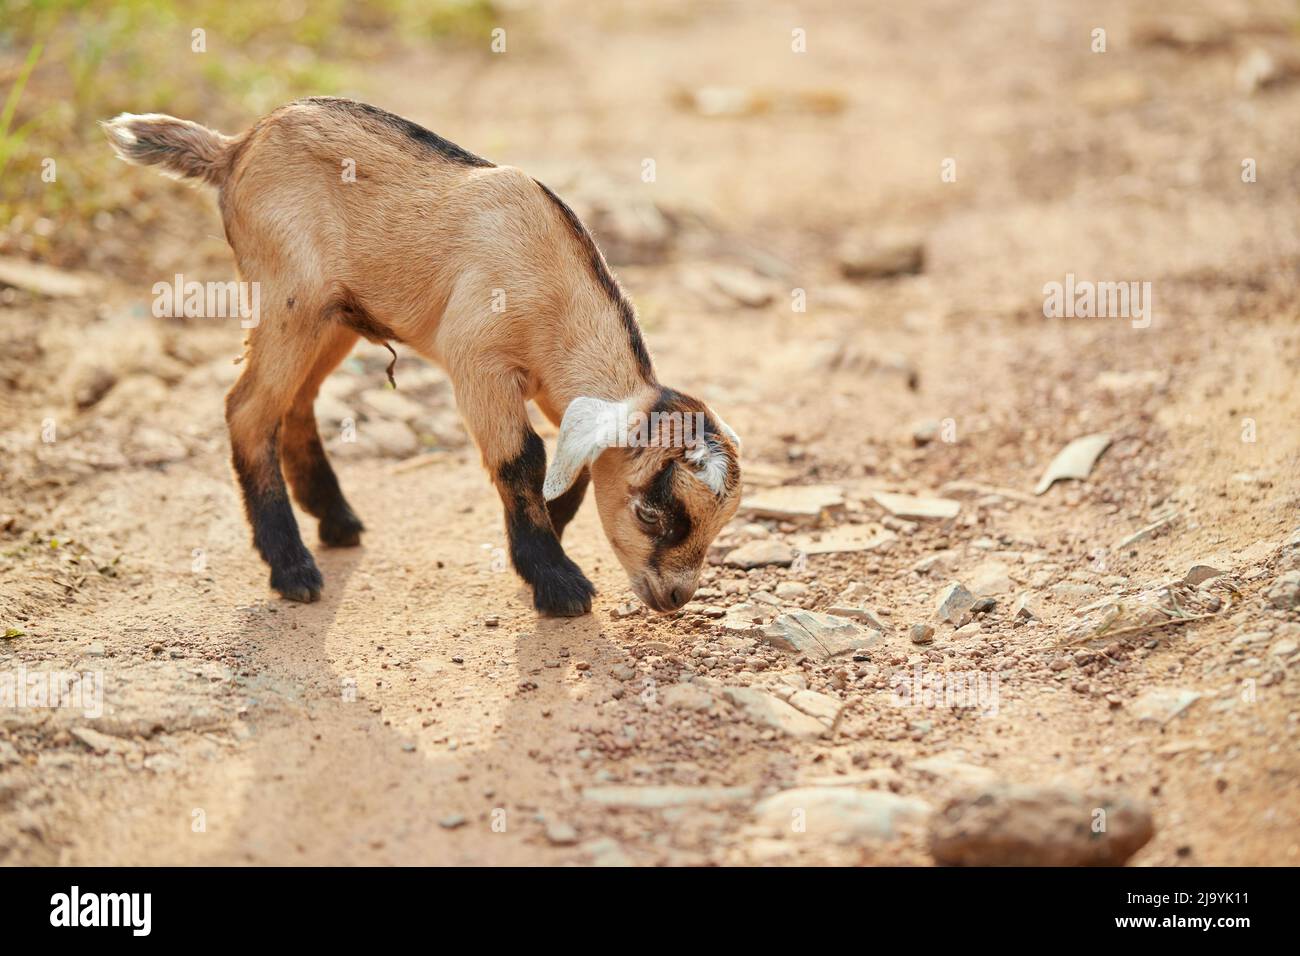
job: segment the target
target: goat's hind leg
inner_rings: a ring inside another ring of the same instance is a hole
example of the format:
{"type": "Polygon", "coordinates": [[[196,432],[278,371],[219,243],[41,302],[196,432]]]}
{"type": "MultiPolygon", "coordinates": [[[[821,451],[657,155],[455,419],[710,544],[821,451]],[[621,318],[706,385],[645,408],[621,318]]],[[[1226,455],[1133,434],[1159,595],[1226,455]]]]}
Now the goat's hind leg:
{"type": "Polygon", "coordinates": [[[358,338],[356,333],[339,325],[329,325],[324,330],[316,363],[299,389],[288,412],[284,415],[281,424],[281,445],[284,473],[295,499],[304,510],[319,519],[319,538],[325,545],[335,547],[358,546],[364,526],[346,500],[327,457],[319,435],[314,409],[314,402],[322,382],[350,351],[358,338]]]}
{"type": "Polygon", "coordinates": [[[310,552],[302,542],[281,471],[280,452],[283,419],[317,357],[320,321],[294,322],[300,316],[280,312],[264,315],[250,335],[244,371],[225,399],[232,450],[232,461],[239,481],[256,548],[271,568],[270,586],[287,599],[306,602],[318,600],[324,582],[310,552]]]}

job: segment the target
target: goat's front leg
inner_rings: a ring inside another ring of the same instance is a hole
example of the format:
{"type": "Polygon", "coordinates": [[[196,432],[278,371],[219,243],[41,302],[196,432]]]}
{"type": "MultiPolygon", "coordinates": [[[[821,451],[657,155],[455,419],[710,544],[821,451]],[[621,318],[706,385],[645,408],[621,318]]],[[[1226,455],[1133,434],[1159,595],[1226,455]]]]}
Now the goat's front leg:
{"type": "Polygon", "coordinates": [[[503,502],[512,563],[522,578],[532,587],[536,610],[554,616],[576,616],[590,612],[594,588],[578,566],[564,553],[542,492],[546,469],[546,454],[543,442],[529,423],[523,398],[513,375],[504,372],[499,376],[486,375],[480,367],[477,375],[461,377],[456,386],[457,401],[466,424],[481,449],[485,467],[489,470],[503,502]]]}
{"type": "Polygon", "coordinates": [[[576,616],[589,612],[595,589],[578,566],[564,553],[543,496],[543,482],[546,470],[545,449],[541,438],[525,423],[520,450],[514,457],[498,465],[494,473],[494,479],[504,504],[511,557],[516,571],[532,586],[535,608],[544,614],[556,616],[576,616]]]}

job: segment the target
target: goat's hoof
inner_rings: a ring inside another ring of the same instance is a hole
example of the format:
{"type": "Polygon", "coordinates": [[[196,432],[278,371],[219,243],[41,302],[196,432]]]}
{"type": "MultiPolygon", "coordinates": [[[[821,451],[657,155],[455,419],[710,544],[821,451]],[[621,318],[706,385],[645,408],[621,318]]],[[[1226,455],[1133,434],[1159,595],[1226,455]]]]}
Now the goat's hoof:
{"type": "Polygon", "coordinates": [[[296,564],[282,570],[278,569],[273,570],[271,576],[271,587],[287,600],[309,603],[318,601],[323,585],[323,577],[309,556],[304,563],[296,564]]]}
{"type": "Polygon", "coordinates": [[[346,506],[336,512],[332,512],[319,519],[319,537],[322,543],[330,547],[354,547],[359,545],[361,532],[365,530],[361,520],[346,506]]]}
{"type": "Polygon", "coordinates": [[[551,569],[544,573],[534,585],[534,605],[539,612],[546,616],[565,617],[581,616],[590,612],[595,588],[576,565],[567,568],[561,567],[551,569]]]}

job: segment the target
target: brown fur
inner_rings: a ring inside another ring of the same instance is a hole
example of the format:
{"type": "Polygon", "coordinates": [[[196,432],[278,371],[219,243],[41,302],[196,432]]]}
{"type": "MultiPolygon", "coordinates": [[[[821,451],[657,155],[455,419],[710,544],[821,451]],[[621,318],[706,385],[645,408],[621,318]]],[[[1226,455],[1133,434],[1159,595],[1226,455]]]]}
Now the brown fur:
{"type": "MultiPolygon", "coordinates": [[[[501,491],[511,532],[546,545],[516,547],[516,567],[533,552],[562,557],[550,515],[566,523],[583,495],[580,487],[561,504],[543,502],[525,403],[531,399],[556,424],[572,401],[583,395],[650,409],[662,396],[630,306],[586,230],[563,202],[518,169],[493,165],[398,117],[348,100],[314,99],[290,103],[234,139],[172,117],[123,115],[106,127],[116,149],[129,161],[154,164],[216,185],[226,232],[242,279],[261,283],[261,319],[248,338],[245,370],[226,401],[233,455],[247,494],[276,494],[282,465],[300,505],[319,516],[350,514],[324,457],[310,408],[321,382],[346,354],[356,337],[404,343],[447,369],[463,417],[501,491]],[[346,160],[355,164],[355,182],[343,181],[346,160]]],[[[693,589],[707,545],[735,511],[738,480],[716,495],[683,469],[670,484],[694,530],[666,556],[638,524],[630,505],[681,448],[617,449],[606,451],[591,466],[602,523],[639,593],[655,606],[676,606],[693,589]]],[[[733,471],[737,450],[727,438],[714,434],[733,471]]],[[[558,613],[585,611],[579,596],[558,613]]]]}

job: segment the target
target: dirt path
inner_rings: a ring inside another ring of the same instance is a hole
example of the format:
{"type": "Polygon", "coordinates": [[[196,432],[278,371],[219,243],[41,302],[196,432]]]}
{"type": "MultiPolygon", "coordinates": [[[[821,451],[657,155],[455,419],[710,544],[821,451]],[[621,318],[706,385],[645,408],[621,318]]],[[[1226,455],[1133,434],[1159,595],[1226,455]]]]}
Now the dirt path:
{"type": "MultiPolygon", "coordinates": [[[[501,507],[456,422],[442,375],[404,354],[396,404],[382,389],[384,354],[365,346],[332,379],[320,412],[343,484],[369,529],[362,549],[316,552],[328,584],[321,604],[300,607],[270,598],[230,478],[220,408],[239,334],[226,324],[148,319],[149,280],[102,276],[99,298],[12,297],[4,311],[0,625],[24,632],[0,645],[0,668],[102,672],[106,713],[96,720],[52,708],[0,709],[0,861],[8,863],[931,863],[927,813],[967,788],[1057,780],[1079,792],[1127,795],[1149,809],[1157,829],[1135,863],[1293,864],[1300,861],[1296,675],[1300,614],[1280,586],[1296,569],[1300,450],[1294,395],[1300,351],[1294,296],[1297,85],[1247,96],[1234,86],[1235,68],[1251,49],[1287,42],[1267,3],[1231,22],[1187,12],[1228,42],[1207,49],[1150,39],[1145,23],[1115,4],[1081,18],[1070,7],[925,5],[849,17],[824,2],[807,13],[808,55],[788,54],[791,23],[740,5],[597,22],[537,11],[510,31],[511,53],[377,67],[366,96],[484,154],[533,170],[590,213],[639,309],[662,379],[712,401],[744,437],[748,488],[828,484],[844,496],[813,534],[894,535],[887,545],[744,572],[721,563],[728,550],[752,538],[807,545],[807,527],[744,515],[723,535],[699,601],[672,617],[615,614],[632,597],[588,507],[566,534],[566,546],[601,591],[593,615],[574,621],[537,620],[517,577],[500,567],[501,507]],[[860,652],[822,661],[778,649],[734,622],[736,608],[822,611],[851,598],[885,625],[860,652]],[[1224,573],[1174,597],[1219,611],[1204,621],[1059,648],[1115,601],[1131,610],[1200,563],[1224,573]],[[1122,318],[1044,319],[1042,286],[1066,277],[1152,282],[1156,316],[1148,329],[1122,318]],[[893,232],[925,246],[921,274],[858,282],[841,276],[842,246],[893,232]],[[904,706],[894,688],[921,674],[996,679],[996,708],[904,706]],[[1087,479],[1029,495],[1052,456],[1071,439],[1102,431],[1114,439],[1087,479]],[[997,604],[961,633],[934,618],[937,595],[951,581],[983,582],[997,604]],[[806,689],[840,712],[817,736],[782,709],[745,710],[737,686],[783,701],[806,689]],[[961,512],[947,521],[898,521],[874,501],[878,490],[952,497],[961,512]],[[750,91],[758,115],[701,117],[672,93],[709,87],[750,91]],[[818,809],[803,834],[767,798],[797,786],[818,809]],[[1110,26],[1110,52],[1087,51],[1093,18],[1110,26]],[[829,793],[896,795],[845,810],[829,793]],[[1151,536],[1119,548],[1121,538],[1172,514],[1151,536]],[[1240,182],[1241,156],[1259,159],[1260,181],[1240,182]],[[933,644],[912,644],[910,626],[935,624],[933,644]],[[1039,609],[1027,624],[1014,611],[1022,593],[1039,609]],[[69,397],[108,385],[80,412],[69,397]],[[938,438],[914,438],[920,420],[936,422],[938,438]],[[939,178],[946,157],[957,158],[957,182],[939,178]],[[655,159],[656,182],[640,181],[644,158],[655,159]]],[[[179,217],[159,238],[158,269],[226,274],[212,210],[200,226],[179,217]]],[[[157,204],[180,200],[160,182],[157,204]]]]}

